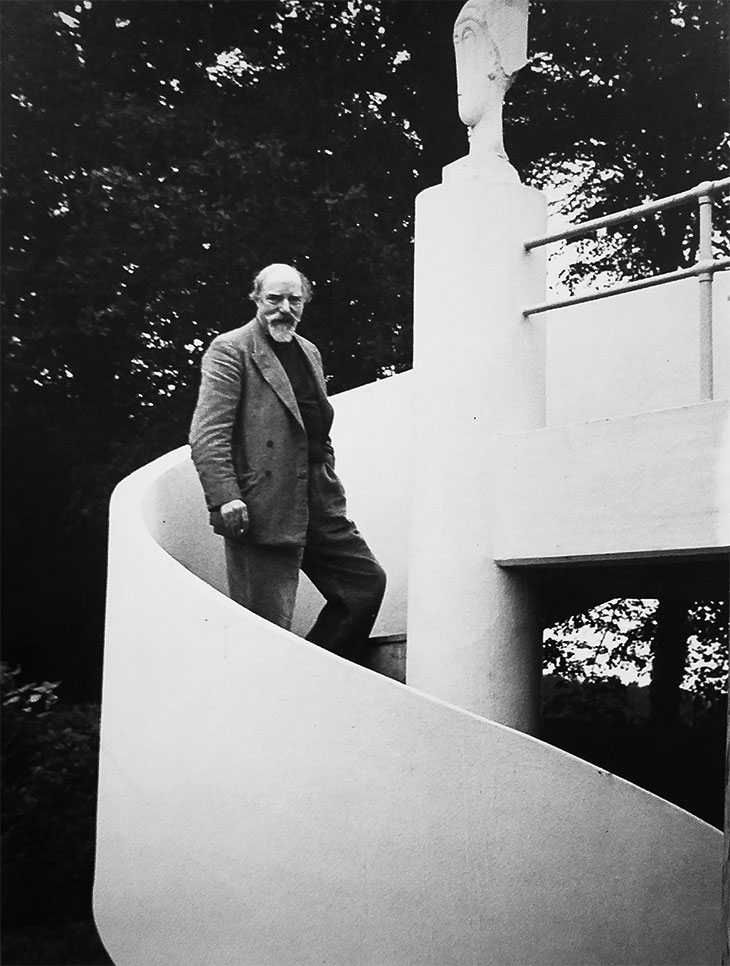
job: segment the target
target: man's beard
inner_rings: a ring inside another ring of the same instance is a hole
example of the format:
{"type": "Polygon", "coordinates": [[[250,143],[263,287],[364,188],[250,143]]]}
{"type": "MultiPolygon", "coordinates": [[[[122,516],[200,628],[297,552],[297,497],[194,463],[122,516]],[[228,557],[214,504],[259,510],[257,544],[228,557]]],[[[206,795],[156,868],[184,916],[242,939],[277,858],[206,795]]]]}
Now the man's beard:
{"type": "Polygon", "coordinates": [[[283,321],[267,322],[267,328],[272,339],[277,342],[284,343],[292,341],[296,327],[296,322],[292,319],[283,321]]]}

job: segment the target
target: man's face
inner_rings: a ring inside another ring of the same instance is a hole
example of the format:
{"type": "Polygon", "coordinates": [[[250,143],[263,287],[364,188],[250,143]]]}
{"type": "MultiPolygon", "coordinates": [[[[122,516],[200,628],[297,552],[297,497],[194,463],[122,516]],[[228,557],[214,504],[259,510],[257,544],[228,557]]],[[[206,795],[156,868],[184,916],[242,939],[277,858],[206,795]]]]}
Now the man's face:
{"type": "Polygon", "coordinates": [[[303,287],[298,273],[287,265],[270,269],[263,278],[259,294],[255,300],[257,307],[257,318],[267,329],[272,338],[278,342],[290,342],[303,313],[304,307],[303,287]]]}

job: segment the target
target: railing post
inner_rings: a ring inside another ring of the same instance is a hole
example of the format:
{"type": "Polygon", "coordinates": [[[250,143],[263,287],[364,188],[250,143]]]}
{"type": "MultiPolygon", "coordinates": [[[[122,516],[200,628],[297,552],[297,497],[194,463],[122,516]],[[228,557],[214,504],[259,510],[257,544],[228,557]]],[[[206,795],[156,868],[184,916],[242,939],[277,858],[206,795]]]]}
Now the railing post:
{"type": "MultiPolygon", "coordinates": [[[[713,397],[713,334],[712,329],[713,271],[705,271],[698,275],[699,289],[699,342],[700,364],[700,401],[710,401],[713,397]]],[[[699,186],[703,190],[699,197],[699,231],[698,262],[708,262],[712,260],[712,182],[707,182],[699,186]]]]}

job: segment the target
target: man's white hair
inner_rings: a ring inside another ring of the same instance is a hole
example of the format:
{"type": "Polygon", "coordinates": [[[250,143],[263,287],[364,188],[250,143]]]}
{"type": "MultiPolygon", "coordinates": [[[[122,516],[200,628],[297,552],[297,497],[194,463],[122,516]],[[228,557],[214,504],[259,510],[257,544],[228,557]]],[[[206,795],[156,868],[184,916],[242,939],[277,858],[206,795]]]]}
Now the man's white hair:
{"type": "Polygon", "coordinates": [[[305,303],[311,300],[312,296],[312,286],[308,278],[294,266],[284,263],[272,263],[259,271],[254,277],[253,282],[252,289],[249,296],[251,300],[256,301],[261,293],[267,274],[274,270],[288,269],[293,272],[299,277],[302,287],[302,292],[305,303]]]}

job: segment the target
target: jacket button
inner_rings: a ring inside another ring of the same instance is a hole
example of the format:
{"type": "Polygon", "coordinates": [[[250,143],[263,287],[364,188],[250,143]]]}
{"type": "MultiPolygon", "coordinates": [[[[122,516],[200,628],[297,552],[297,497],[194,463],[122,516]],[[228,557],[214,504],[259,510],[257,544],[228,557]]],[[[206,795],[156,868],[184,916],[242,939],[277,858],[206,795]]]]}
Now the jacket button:
{"type": "Polygon", "coordinates": [[[274,445],[272,440],[268,440],[265,445],[269,448],[273,448],[273,444],[274,445]]]}
{"type": "Polygon", "coordinates": [[[265,475],[266,478],[271,478],[272,474],[270,470],[266,470],[264,475],[265,475]]]}

